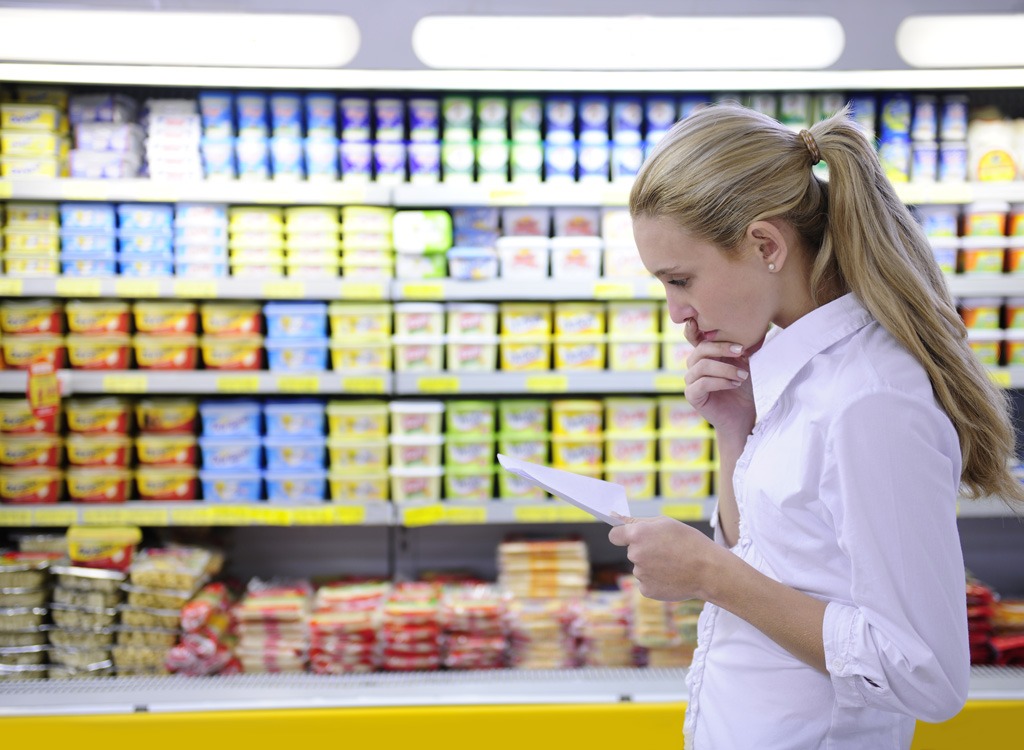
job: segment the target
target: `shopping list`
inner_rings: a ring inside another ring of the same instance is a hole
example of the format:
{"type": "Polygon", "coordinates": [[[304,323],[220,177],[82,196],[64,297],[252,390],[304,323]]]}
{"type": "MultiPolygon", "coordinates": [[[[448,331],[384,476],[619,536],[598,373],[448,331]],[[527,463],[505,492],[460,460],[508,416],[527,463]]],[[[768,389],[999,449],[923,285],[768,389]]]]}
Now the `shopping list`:
{"type": "Polygon", "coordinates": [[[502,467],[567,502],[591,514],[596,518],[614,526],[623,525],[623,519],[615,516],[629,517],[630,513],[625,488],[617,484],[509,457],[499,453],[497,457],[502,467]]]}

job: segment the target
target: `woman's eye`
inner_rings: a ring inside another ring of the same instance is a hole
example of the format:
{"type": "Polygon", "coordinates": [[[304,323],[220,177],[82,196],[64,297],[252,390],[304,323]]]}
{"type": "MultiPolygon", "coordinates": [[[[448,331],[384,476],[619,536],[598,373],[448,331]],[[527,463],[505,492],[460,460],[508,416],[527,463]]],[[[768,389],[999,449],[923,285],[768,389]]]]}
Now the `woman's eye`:
{"type": "Polygon", "coordinates": [[[681,287],[685,287],[689,284],[689,279],[675,279],[668,282],[668,283],[674,286],[681,287]]]}

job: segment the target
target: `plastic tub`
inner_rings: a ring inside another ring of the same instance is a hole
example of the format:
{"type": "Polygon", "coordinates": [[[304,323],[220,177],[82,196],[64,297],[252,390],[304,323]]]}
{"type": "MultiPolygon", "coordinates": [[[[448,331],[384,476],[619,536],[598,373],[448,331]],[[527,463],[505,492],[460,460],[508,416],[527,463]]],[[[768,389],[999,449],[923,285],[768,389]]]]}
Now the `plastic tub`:
{"type": "Polygon", "coordinates": [[[493,467],[495,459],[496,447],[494,435],[479,435],[469,434],[459,435],[449,434],[445,442],[445,463],[449,468],[470,466],[477,467],[493,467]]]}
{"type": "Polygon", "coordinates": [[[444,352],[445,336],[405,336],[397,335],[392,338],[394,350],[394,368],[396,372],[437,372],[444,369],[444,352]]]}
{"type": "Polygon", "coordinates": [[[640,464],[621,465],[609,464],[605,466],[605,480],[620,485],[625,488],[627,498],[631,500],[649,500],[654,498],[656,494],[656,485],[657,471],[654,463],[640,464]]]}
{"type": "Polygon", "coordinates": [[[694,348],[687,340],[666,335],[662,337],[661,350],[662,369],[669,372],[685,372],[688,367],[688,359],[694,348]]]}
{"type": "Polygon", "coordinates": [[[605,334],[607,321],[605,304],[601,302],[557,302],[554,307],[554,331],[556,336],[599,336],[605,334]]]}
{"type": "Polygon", "coordinates": [[[319,401],[278,401],[265,404],[263,409],[266,422],[266,434],[270,437],[284,437],[288,436],[305,437],[319,437],[324,434],[325,420],[325,405],[319,401]]]}
{"type": "Polygon", "coordinates": [[[131,457],[131,441],[123,435],[83,435],[71,433],[65,440],[65,450],[68,463],[73,466],[92,467],[119,467],[124,468],[129,465],[131,457]]]}
{"type": "Polygon", "coordinates": [[[709,425],[695,408],[682,396],[658,396],[657,400],[658,408],[658,428],[662,434],[688,434],[709,429],[709,425]]]}
{"type": "Polygon", "coordinates": [[[0,434],[50,434],[55,435],[59,432],[61,419],[61,411],[57,410],[50,414],[38,417],[33,412],[27,400],[23,397],[16,398],[0,398],[0,434]]]}
{"type": "Polygon", "coordinates": [[[644,337],[635,335],[626,337],[608,337],[608,366],[611,371],[652,371],[658,369],[663,348],[657,335],[651,335],[644,337]]]}
{"type": "Polygon", "coordinates": [[[448,436],[471,435],[485,435],[492,436],[496,431],[496,404],[492,401],[474,401],[456,400],[447,402],[446,428],[448,436]]]}
{"type": "Polygon", "coordinates": [[[353,337],[385,339],[390,336],[392,329],[392,309],[390,303],[375,303],[365,304],[345,302],[331,302],[328,309],[331,336],[335,338],[353,337]]]}
{"type": "Polygon", "coordinates": [[[259,437],[261,429],[261,405],[254,401],[210,400],[199,403],[199,412],[202,425],[202,434],[207,437],[229,437],[234,438],[259,437]]]}
{"type": "Polygon", "coordinates": [[[60,466],[62,453],[63,440],[59,437],[42,434],[30,435],[0,435],[0,466],[21,468],[56,467],[60,466]]]}
{"type": "Polygon", "coordinates": [[[242,438],[238,437],[199,437],[198,442],[202,457],[202,468],[213,470],[260,470],[262,463],[262,452],[261,441],[255,437],[242,438]]]}
{"type": "Polygon", "coordinates": [[[266,437],[263,442],[266,455],[266,462],[268,470],[277,471],[290,471],[323,468],[325,455],[326,442],[324,437],[313,437],[301,438],[293,436],[286,437],[266,437]]]}
{"type": "Polygon", "coordinates": [[[601,272],[601,254],[603,243],[599,237],[586,237],[582,236],[568,237],[557,236],[551,239],[551,276],[557,279],[593,279],[599,277],[601,272]]]}
{"type": "Polygon", "coordinates": [[[596,400],[568,399],[562,399],[551,402],[552,424],[553,436],[591,436],[600,435],[604,427],[603,423],[604,409],[603,402],[596,400]]]}
{"type": "Polygon", "coordinates": [[[383,438],[336,438],[332,437],[327,439],[327,445],[331,469],[342,469],[363,472],[387,470],[389,456],[388,441],[383,438]]]}
{"type": "Polygon", "coordinates": [[[1024,242],[1024,238],[1018,237],[1012,237],[1006,252],[1006,264],[1005,273],[1017,275],[1024,273],[1024,242]]]}
{"type": "Polygon", "coordinates": [[[1002,360],[1002,344],[1004,336],[1002,330],[974,330],[968,329],[968,343],[977,358],[984,365],[993,367],[1000,365],[1002,360]]]}
{"type": "Polygon", "coordinates": [[[435,252],[424,254],[397,252],[395,256],[395,276],[400,279],[439,279],[447,276],[447,259],[444,252],[435,252]]]}
{"type": "Polygon", "coordinates": [[[118,269],[115,260],[116,256],[112,253],[105,257],[92,254],[82,254],[71,251],[65,251],[60,258],[62,275],[70,277],[85,277],[112,276],[116,274],[118,269]]]}
{"type": "Polygon", "coordinates": [[[395,303],[394,308],[395,335],[400,337],[411,336],[431,337],[435,338],[444,335],[444,305],[439,303],[395,303]]]}
{"type": "Polygon", "coordinates": [[[103,397],[105,398],[69,399],[63,403],[68,429],[73,432],[85,434],[128,434],[130,424],[131,408],[127,400],[114,397],[103,397]]]}
{"type": "Polygon", "coordinates": [[[56,503],[60,499],[63,482],[63,472],[55,469],[43,468],[11,469],[0,472],[0,503],[11,504],[45,504],[56,503]]]}
{"type": "Polygon", "coordinates": [[[608,463],[620,466],[634,466],[640,464],[654,464],[657,444],[654,431],[647,433],[607,433],[605,437],[605,449],[608,463]]]}
{"type": "Polygon", "coordinates": [[[72,369],[93,370],[129,370],[131,339],[128,335],[95,336],[72,334],[66,337],[67,352],[69,364],[72,369]]]}
{"type": "Polygon", "coordinates": [[[128,303],[119,301],[105,301],[99,302],[71,300],[65,304],[65,309],[68,331],[74,334],[98,335],[103,334],[128,334],[130,330],[130,307],[128,303]]]}
{"type": "Polygon", "coordinates": [[[168,256],[173,250],[172,234],[163,234],[143,232],[120,231],[118,235],[118,243],[121,253],[136,256],[145,256],[149,255],[160,256],[168,256]]]}
{"type": "Polygon", "coordinates": [[[266,319],[267,338],[278,338],[313,339],[327,337],[327,312],[328,308],[326,303],[285,303],[271,302],[264,305],[263,312],[266,319]]]}
{"type": "Polygon", "coordinates": [[[198,342],[197,338],[191,335],[175,336],[160,336],[145,334],[138,334],[133,337],[136,366],[140,369],[165,370],[196,370],[198,342]]]}
{"type": "Polygon", "coordinates": [[[397,503],[406,502],[439,501],[441,497],[441,488],[444,469],[439,467],[406,468],[394,467],[389,469],[392,500],[397,503]]]}
{"type": "Polygon", "coordinates": [[[57,257],[12,257],[9,253],[3,256],[3,265],[4,271],[8,276],[22,278],[29,277],[54,276],[60,273],[60,265],[57,257]]]}
{"type": "Polygon", "coordinates": [[[197,332],[197,307],[195,303],[170,301],[138,301],[133,304],[133,309],[136,331],[141,334],[168,335],[193,334],[197,332]]]}
{"type": "Polygon", "coordinates": [[[412,252],[424,252],[432,250],[445,250],[452,245],[452,220],[448,211],[436,210],[402,210],[395,212],[392,222],[392,229],[394,244],[397,249],[412,252]]]}
{"type": "Polygon", "coordinates": [[[309,469],[299,472],[292,470],[269,470],[265,472],[264,477],[266,483],[267,497],[269,503],[292,504],[316,503],[323,501],[326,494],[327,472],[321,469],[309,469]]]}
{"type": "Polygon", "coordinates": [[[391,466],[400,468],[431,467],[441,465],[442,447],[445,443],[445,437],[438,435],[425,435],[419,436],[393,435],[389,438],[391,466]]]}
{"type": "Polygon", "coordinates": [[[171,255],[161,256],[146,254],[134,254],[120,253],[118,257],[117,266],[118,273],[123,276],[132,277],[151,277],[172,276],[174,272],[173,261],[171,255]]]}
{"type": "Polygon", "coordinates": [[[351,502],[355,503],[387,501],[389,492],[389,474],[385,471],[369,472],[364,474],[347,470],[342,472],[331,471],[328,475],[331,500],[337,502],[351,502]]]}
{"type": "Polygon", "coordinates": [[[261,305],[253,303],[203,303],[200,307],[200,314],[203,333],[208,335],[221,336],[241,336],[261,333],[261,305]]]}
{"type": "Polygon", "coordinates": [[[454,280],[471,281],[476,281],[493,279],[497,277],[499,268],[498,253],[493,249],[486,247],[477,248],[469,247],[454,247],[447,251],[449,274],[454,280]]]}
{"type": "Polygon", "coordinates": [[[566,335],[554,337],[554,361],[556,370],[578,370],[595,371],[604,369],[606,357],[606,340],[604,336],[566,335]]]}
{"type": "Polygon", "coordinates": [[[499,400],[499,431],[506,434],[527,434],[546,433],[549,425],[550,402],[544,400],[522,399],[499,400]]]}
{"type": "Polygon", "coordinates": [[[43,361],[49,363],[55,370],[64,367],[65,355],[65,341],[62,336],[50,335],[27,335],[23,336],[7,336],[2,339],[3,364],[7,369],[28,370],[35,361],[43,361]]]}
{"type": "Polygon", "coordinates": [[[961,316],[967,329],[992,330],[999,329],[1001,324],[1001,314],[1002,298],[990,298],[971,297],[962,299],[959,306],[961,316]]]}
{"type": "Polygon", "coordinates": [[[501,369],[505,371],[542,371],[549,370],[551,365],[551,338],[539,336],[528,338],[508,338],[501,336],[499,347],[501,369]]]}
{"type": "Polygon", "coordinates": [[[69,467],[65,473],[68,497],[72,502],[89,503],[123,503],[130,499],[131,473],[123,468],[95,467],[69,467]]]}
{"type": "Polygon", "coordinates": [[[963,209],[963,235],[967,237],[990,236],[1006,236],[1008,215],[1010,211],[1010,203],[998,201],[983,201],[966,204],[963,209]]]}
{"type": "Polygon", "coordinates": [[[925,235],[930,238],[937,237],[956,237],[958,233],[960,207],[955,205],[936,204],[938,205],[920,205],[915,207],[914,212],[920,223],[925,235]]]}
{"type": "Polygon", "coordinates": [[[497,332],[498,314],[498,305],[485,303],[449,303],[445,305],[448,335],[452,337],[479,336],[495,336],[497,332]]]}
{"type": "Polygon", "coordinates": [[[686,435],[666,434],[660,434],[658,438],[659,462],[665,466],[682,466],[708,462],[711,457],[712,436],[709,432],[686,435]]]}
{"type": "Polygon", "coordinates": [[[446,349],[447,370],[455,372],[469,371],[476,372],[497,370],[498,336],[449,336],[447,340],[446,349]]]}
{"type": "Polygon", "coordinates": [[[1024,298],[1020,297],[1014,297],[1005,299],[1005,328],[1010,329],[1024,329],[1024,298]]]}
{"type": "Polygon", "coordinates": [[[661,497],[669,499],[701,499],[709,497],[711,492],[711,477],[712,471],[710,466],[674,467],[658,466],[659,483],[659,493],[661,497]]]}
{"type": "Polygon", "coordinates": [[[262,477],[260,471],[200,470],[199,477],[202,487],[203,500],[212,503],[248,503],[260,501],[262,493],[262,477]]]}
{"type": "Polygon", "coordinates": [[[513,458],[539,464],[547,464],[549,460],[550,444],[550,435],[545,432],[518,432],[514,433],[498,433],[498,452],[513,458]]]}
{"type": "Polygon", "coordinates": [[[349,337],[344,339],[332,338],[329,341],[332,369],[337,372],[359,373],[376,372],[386,372],[391,370],[392,362],[392,343],[386,338],[371,338],[363,339],[355,337],[349,337]]]}
{"type": "Polygon", "coordinates": [[[446,500],[453,501],[487,502],[494,497],[494,482],[496,471],[492,464],[485,467],[470,466],[460,467],[447,466],[444,479],[445,494],[446,500]]]}
{"type": "Polygon", "coordinates": [[[123,203],[117,206],[118,225],[122,231],[139,231],[155,233],[170,233],[172,229],[174,220],[174,210],[172,206],[163,204],[123,203]]]}
{"type": "Polygon", "coordinates": [[[498,481],[498,495],[501,500],[512,502],[528,502],[545,500],[548,496],[544,490],[522,477],[507,471],[497,471],[498,481]]]}
{"type": "Polygon", "coordinates": [[[43,335],[58,334],[62,332],[62,306],[59,302],[47,300],[30,300],[24,301],[6,300],[0,304],[0,331],[6,334],[25,335],[43,335]]]}
{"type": "Polygon", "coordinates": [[[263,362],[263,337],[258,335],[251,335],[235,337],[203,335],[200,340],[200,347],[203,363],[206,369],[219,370],[258,370],[262,368],[263,362]]]}
{"type": "Polygon", "coordinates": [[[1017,366],[1024,365],[1024,330],[1005,330],[1004,343],[1004,359],[1006,366],[1017,366]]]}
{"type": "Polygon", "coordinates": [[[611,336],[632,337],[645,337],[659,333],[659,303],[641,301],[621,302],[613,301],[608,303],[608,331],[611,336]]]}
{"type": "Polygon", "coordinates": [[[638,397],[629,397],[617,398],[613,397],[604,399],[605,417],[605,424],[608,433],[623,434],[641,433],[645,434],[655,430],[657,423],[657,402],[654,398],[638,397]]]}
{"type": "Polygon", "coordinates": [[[557,468],[573,469],[582,468],[596,469],[603,464],[604,450],[604,439],[598,435],[579,434],[570,436],[553,435],[551,439],[553,465],[557,468]]]}
{"type": "Polygon", "coordinates": [[[197,490],[197,476],[195,468],[180,466],[173,467],[151,466],[141,466],[135,471],[136,486],[140,499],[158,501],[175,501],[196,500],[198,495],[197,490]]]}
{"type": "Polygon", "coordinates": [[[602,253],[604,273],[606,277],[611,276],[618,278],[641,279],[650,279],[650,275],[643,263],[636,246],[631,243],[627,245],[617,245],[605,246],[602,253]]]}
{"type": "Polygon", "coordinates": [[[175,275],[181,277],[204,278],[202,277],[215,278],[221,278],[229,275],[228,263],[224,262],[176,258],[174,263],[175,275]]]}
{"type": "Polygon", "coordinates": [[[551,251],[551,240],[546,236],[507,236],[498,238],[496,245],[500,260],[500,277],[512,279],[537,279],[546,278],[549,274],[551,251]]]}
{"type": "Polygon", "coordinates": [[[60,226],[65,230],[84,231],[96,233],[113,232],[116,227],[116,215],[114,205],[110,203],[64,202],[59,205],[60,226]]]}
{"type": "Polygon", "coordinates": [[[144,434],[138,436],[135,441],[137,460],[140,465],[158,465],[163,466],[180,465],[191,466],[197,464],[197,440],[193,435],[181,434],[144,434]]]}
{"type": "MultiPolygon", "coordinates": [[[[362,438],[369,439],[386,437],[388,433],[389,411],[387,402],[371,400],[357,400],[353,401],[332,401],[327,404],[326,411],[328,422],[329,436],[339,438],[362,438]]],[[[396,430],[401,426],[396,417],[396,430]]],[[[435,432],[440,432],[440,424],[435,432]]]]}
{"type": "Polygon", "coordinates": [[[1006,256],[1006,239],[997,237],[964,237],[961,242],[961,249],[959,253],[959,263],[960,271],[965,274],[1002,274],[1004,269],[1006,256]]]}
{"type": "Polygon", "coordinates": [[[500,332],[503,338],[532,338],[549,336],[552,331],[553,305],[549,303],[529,303],[507,302],[500,304],[500,332]]]}
{"type": "Polygon", "coordinates": [[[144,433],[171,434],[194,434],[198,425],[198,405],[194,399],[181,399],[168,398],[164,399],[144,399],[136,403],[135,414],[139,430],[144,433]]]}
{"type": "Polygon", "coordinates": [[[445,410],[445,404],[440,401],[392,401],[387,405],[391,416],[391,435],[396,436],[439,436],[442,431],[442,422],[445,410]]]}
{"type": "Polygon", "coordinates": [[[933,255],[940,269],[943,273],[950,274],[955,273],[957,269],[958,252],[961,242],[960,238],[952,237],[935,237],[929,239],[933,255]]]}
{"type": "Polygon", "coordinates": [[[60,248],[60,236],[54,229],[17,229],[9,227],[3,231],[3,244],[8,256],[25,257],[42,257],[55,259],[58,255],[60,248]]]}
{"type": "Polygon", "coordinates": [[[327,369],[328,338],[309,339],[288,338],[280,339],[265,339],[268,362],[268,369],[272,371],[282,371],[299,372],[322,371],[327,369]]]}

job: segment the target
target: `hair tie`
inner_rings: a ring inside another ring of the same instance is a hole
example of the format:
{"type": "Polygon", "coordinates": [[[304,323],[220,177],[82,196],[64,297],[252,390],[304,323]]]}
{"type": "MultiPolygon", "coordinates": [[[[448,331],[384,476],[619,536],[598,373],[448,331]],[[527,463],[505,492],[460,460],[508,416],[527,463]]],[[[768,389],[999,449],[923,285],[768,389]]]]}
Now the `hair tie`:
{"type": "Polygon", "coordinates": [[[812,134],[808,130],[804,129],[799,131],[799,135],[802,139],[811,156],[812,162],[812,166],[818,164],[821,160],[820,152],[812,134]]]}

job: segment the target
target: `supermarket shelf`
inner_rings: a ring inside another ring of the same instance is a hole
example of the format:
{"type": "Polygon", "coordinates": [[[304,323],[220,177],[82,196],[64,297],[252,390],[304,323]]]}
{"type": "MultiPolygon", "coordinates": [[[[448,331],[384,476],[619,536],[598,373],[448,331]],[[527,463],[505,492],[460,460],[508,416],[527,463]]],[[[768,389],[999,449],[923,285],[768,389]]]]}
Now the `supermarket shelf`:
{"type": "MultiPolygon", "coordinates": [[[[407,528],[439,525],[549,523],[564,523],[597,522],[594,517],[574,506],[553,499],[532,502],[514,501],[496,499],[485,503],[447,501],[439,503],[396,503],[396,523],[407,528]]],[[[631,501],[630,508],[635,517],[650,517],[658,515],[665,515],[685,521],[705,521],[710,518],[715,506],[716,498],[664,500],[631,501]]]]}
{"type": "Polygon", "coordinates": [[[421,184],[405,184],[393,186],[392,204],[399,207],[466,206],[607,206],[622,207],[628,205],[631,181],[608,182],[604,181],[587,182],[542,182],[526,184],[512,183],[421,184]]]}
{"type": "Polygon", "coordinates": [[[608,393],[682,393],[685,383],[683,374],[657,371],[637,372],[616,371],[568,372],[551,371],[537,372],[500,372],[411,374],[395,373],[395,395],[464,395],[515,394],[608,393]]]}
{"type": "MultiPolygon", "coordinates": [[[[380,395],[392,393],[392,373],[346,375],[334,372],[288,373],[261,371],[257,372],[193,371],[100,371],[64,370],[59,373],[62,385],[62,395],[67,396],[78,394],[131,394],[236,395],[240,394],[263,395],[380,395]]],[[[25,372],[0,372],[0,393],[24,393],[27,385],[25,372]]]]}
{"type": "Polygon", "coordinates": [[[953,296],[966,297],[1017,297],[1024,296],[1024,277],[1013,275],[983,275],[947,274],[946,278],[950,292],[953,296]]]}
{"type": "MultiPolygon", "coordinates": [[[[533,280],[499,279],[480,281],[433,280],[425,281],[395,281],[392,286],[392,300],[478,301],[567,300],[664,299],[664,289],[661,283],[648,277],[634,279],[616,280],[605,278],[590,280],[572,280],[545,278],[533,280]]],[[[1018,282],[1023,290],[1024,283],[1018,282]]]]}
{"type": "Polygon", "coordinates": [[[388,185],[306,181],[233,181],[211,180],[189,181],[167,181],[144,178],[126,179],[97,179],[60,178],[56,179],[0,179],[0,198],[15,200],[38,200],[61,201],[86,200],[140,202],[187,202],[292,205],[390,205],[391,189],[388,185]]]}
{"type": "Polygon", "coordinates": [[[338,504],[328,503],[288,506],[265,503],[239,504],[211,504],[190,501],[174,502],[129,501],[123,504],[90,504],[60,503],[52,505],[24,506],[0,506],[0,527],[64,527],[74,525],[131,525],[152,527],[183,526],[337,526],[343,525],[384,526],[393,525],[394,514],[391,503],[384,502],[365,504],[338,504]]]}

